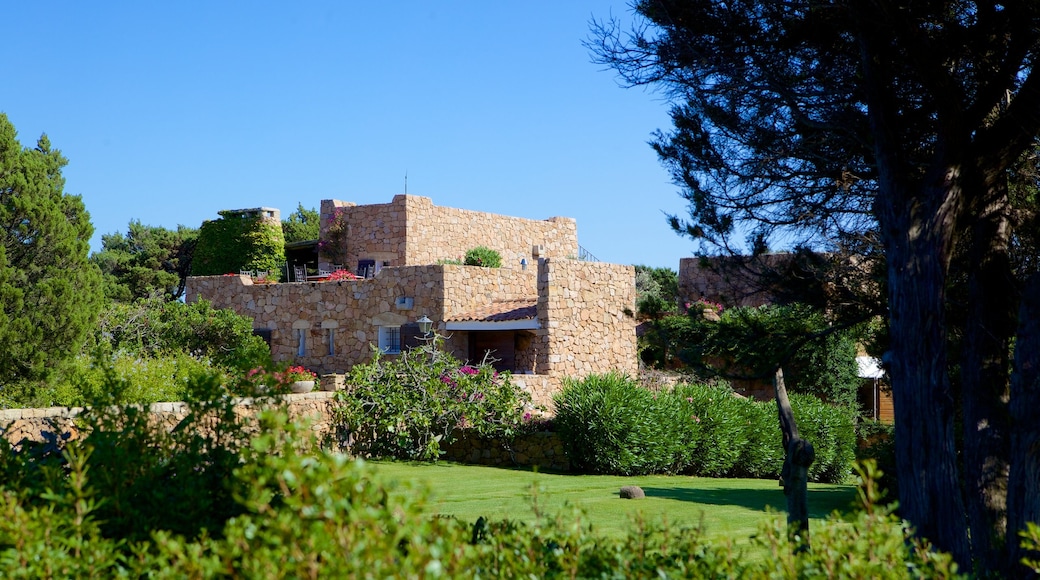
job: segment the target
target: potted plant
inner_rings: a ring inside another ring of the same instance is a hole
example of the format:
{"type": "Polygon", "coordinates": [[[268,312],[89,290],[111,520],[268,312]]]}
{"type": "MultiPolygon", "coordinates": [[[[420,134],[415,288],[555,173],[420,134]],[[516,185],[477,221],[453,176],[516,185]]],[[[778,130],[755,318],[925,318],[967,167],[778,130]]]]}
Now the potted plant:
{"type": "Polygon", "coordinates": [[[286,380],[290,385],[292,393],[304,393],[313,391],[317,374],[302,366],[290,366],[286,371],[286,380]]]}

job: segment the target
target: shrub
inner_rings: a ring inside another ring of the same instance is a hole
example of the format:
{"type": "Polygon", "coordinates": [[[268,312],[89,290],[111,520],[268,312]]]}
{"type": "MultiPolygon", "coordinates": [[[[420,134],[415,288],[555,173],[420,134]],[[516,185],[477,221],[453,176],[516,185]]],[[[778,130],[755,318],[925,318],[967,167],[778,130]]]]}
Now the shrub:
{"type": "Polygon", "coordinates": [[[563,441],[572,469],[590,473],[637,474],[675,472],[686,464],[686,441],[696,438],[697,430],[696,423],[690,420],[690,411],[671,397],[658,399],[658,395],[640,387],[635,379],[615,373],[591,375],[580,381],[566,379],[564,388],[554,399],[556,414],[555,428],[563,441]]]}
{"type": "Polygon", "coordinates": [[[464,260],[465,265],[486,267],[489,268],[497,268],[501,267],[501,255],[497,251],[485,246],[478,246],[467,251],[464,260]]]}
{"type": "Polygon", "coordinates": [[[185,399],[189,413],[175,425],[163,425],[153,420],[146,407],[136,405],[120,406],[113,404],[126,398],[122,392],[132,387],[129,382],[110,375],[101,396],[77,418],[77,428],[86,436],[70,444],[68,452],[60,455],[54,445],[23,445],[19,451],[0,449],[0,471],[5,489],[18,490],[32,506],[45,506],[52,495],[76,494],[77,481],[61,476],[78,460],[83,462],[82,469],[90,474],[90,485],[101,495],[92,512],[104,537],[144,542],[158,529],[192,538],[219,533],[228,518],[242,512],[242,506],[233,501],[237,491],[232,473],[240,464],[240,452],[249,439],[249,419],[234,413],[234,401],[224,395],[224,388],[217,375],[199,376],[189,381],[185,399]]]}
{"type": "Polygon", "coordinates": [[[887,491],[889,497],[898,497],[898,481],[895,476],[896,470],[894,440],[895,442],[894,424],[871,420],[861,420],[856,424],[857,438],[857,445],[856,458],[860,461],[872,460],[876,463],[882,475],[879,477],[878,484],[887,491]]]}
{"type": "Polygon", "coordinates": [[[377,353],[371,363],[354,366],[347,378],[348,390],[338,395],[337,419],[342,429],[353,437],[352,450],[363,455],[406,459],[435,460],[442,454],[441,446],[452,441],[458,429],[463,428],[477,436],[511,438],[521,430],[525,410],[530,404],[530,395],[512,383],[508,373],[499,373],[489,364],[472,365],[464,364],[440,349],[439,340],[404,352],[396,358],[386,358],[377,353]]]}
{"type": "Polygon", "coordinates": [[[685,401],[689,404],[690,420],[698,424],[702,433],[699,440],[691,441],[692,450],[689,463],[683,472],[703,476],[716,477],[725,475],[733,470],[742,454],[747,441],[745,425],[741,408],[743,404],[728,387],[699,385],[677,385],[671,396],[685,401]]]}
{"type": "Polygon", "coordinates": [[[855,427],[856,413],[854,409],[829,405],[810,395],[791,394],[790,399],[800,436],[813,444],[815,451],[815,460],[809,469],[808,477],[810,481],[818,482],[839,483],[846,481],[850,474],[855,457],[856,443],[855,427]]]}
{"type": "Polygon", "coordinates": [[[118,391],[119,403],[148,405],[153,403],[184,400],[189,392],[191,382],[212,374],[220,375],[225,382],[229,378],[222,369],[214,367],[208,360],[196,358],[184,352],[174,351],[150,354],[135,354],[123,351],[113,354],[101,348],[91,356],[81,355],[71,364],[63,368],[52,388],[46,391],[46,400],[37,401],[42,406],[86,406],[90,401],[104,399],[113,379],[126,386],[118,391]]]}
{"type": "MultiPolygon", "coordinates": [[[[620,474],[679,473],[711,477],[777,477],[782,467],[784,454],[775,403],[755,401],[734,396],[730,388],[718,385],[679,384],[673,390],[655,393],[640,387],[636,380],[616,374],[591,375],[580,381],[566,381],[564,388],[554,399],[557,414],[555,426],[564,444],[572,469],[583,472],[620,474]]],[[[792,402],[801,435],[814,444],[817,458],[809,472],[810,481],[839,483],[847,478],[852,461],[855,443],[852,411],[828,405],[809,395],[793,395],[792,402]]]]}

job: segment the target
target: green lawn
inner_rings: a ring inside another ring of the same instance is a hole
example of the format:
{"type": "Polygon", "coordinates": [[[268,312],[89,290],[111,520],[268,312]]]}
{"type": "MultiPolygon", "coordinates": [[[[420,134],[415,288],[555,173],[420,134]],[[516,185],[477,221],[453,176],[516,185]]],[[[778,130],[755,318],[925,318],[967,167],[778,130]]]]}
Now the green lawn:
{"type": "MultiPolygon", "coordinates": [[[[559,512],[569,505],[582,508],[597,534],[614,537],[623,536],[633,516],[640,513],[648,520],[691,526],[703,523],[706,538],[728,537],[740,543],[756,532],[760,523],[771,517],[787,518],[784,513],[768,514],[767,507],[781,513],[786,505],[785,497],[776,480],[720,479],[679,476],[639,476],[629,477],[547,474],[528,471],[446,463],[428,464],[385,462],[373,462],[376,471],[388,479],[425,485],[431,492],[430,514],[456,517],[469,523],[484,515],[490,520],[509,519],[531,522],[536,519],[531,508],[532,486],[537,486],[539,505],[550,514],[559,512]],[[648,497],[638,500],[620,500],[618,493],[623,485],[639,485],[648,497]]],[[[810,517],[819,522],[835,510],[845,511],[855,498],[855,487],[846,485],[809,484],[810,517]]]]}

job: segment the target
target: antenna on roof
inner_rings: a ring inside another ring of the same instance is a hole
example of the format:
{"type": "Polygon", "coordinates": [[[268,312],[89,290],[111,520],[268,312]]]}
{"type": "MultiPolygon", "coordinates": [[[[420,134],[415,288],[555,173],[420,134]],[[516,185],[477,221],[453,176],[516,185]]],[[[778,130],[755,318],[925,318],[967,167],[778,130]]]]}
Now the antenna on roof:
{"type": "Polygon", "coordinates": [[[407,187],[407,183],[408,175],[407,177],[407,172],[406,170],[404,177],[404,193],[406,196],[408,192],[407,187]]]}

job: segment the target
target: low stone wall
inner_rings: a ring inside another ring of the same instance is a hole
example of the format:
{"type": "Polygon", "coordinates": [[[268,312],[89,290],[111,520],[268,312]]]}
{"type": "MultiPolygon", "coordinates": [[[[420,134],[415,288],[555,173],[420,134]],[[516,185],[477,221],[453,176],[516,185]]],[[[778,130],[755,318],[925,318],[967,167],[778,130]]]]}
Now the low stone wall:
{"type": "MultiPolygon", "coordinates": [[[[33,442],[45,442],[56,437],[62,440],[74,440],[82,435],[75,419],[84,412],[84,408],[50,407],[46,408],[12,409],[0,410],[0,435],[13,445],[27,439],[33,442]]],[[[334,393],[318,391],[309,393],[284,395],[280,397],[291,419],[305,419],[311,422],[311,429],[320,437],[329,432],[332,424],[334,393]]],[[[181,402],[151,404],[148,408],[155,422],[171,429],[189,414],[188,404],[181,402]]],[[[236,414],[254,416],[262,406],[270,406],[269,401],[261,405],[261,401],[250,398],[239,398],[235,403],[236,414]]]]}
{"type": "MultiPolygon", "coordinates": [[[[447,448],[444,459],[467,463],[496,466],[537,466],[544,470],[567,471],[569,466],[561,441],[555,433],[533,433],[519,437],[510,444],[498,439],[487,440],[476,437],[462,437],[447,448]]],[[[14,446],[25,440],[38,443],[71,441],[82,437],[76,418],[84,412],[84,408],[50,407],[46,408],[12,409],[0,410],[0,435],[14,446]]],[[[291,419],[306,419],[318,440],[322,440],[331,434],[334,424],[335,392],[316,391],[310,393],[282,395],[276,400],[284,405],[291,419]]],[[[174,428],[189,412],[188,404],[181,402],[152,404],[148,407],[152,420],[168,429],[174,428]]],[[[271,400],[240,398],[235,401],[235,412],[240,415],[253,416],[263,407],[271,407],[271,400]]]]}
{"type": "Polygon", "coordinates": [[[446,447],[444,459],[463,463],[493,466],[507,466],[537,467],[541,470],[568,471],[570,466],[564,450],[562,441],[555,432],[537,432],[519,436],[509,444],[499,439],[482,439],[474,437],[463,437],[446,447]]]}

